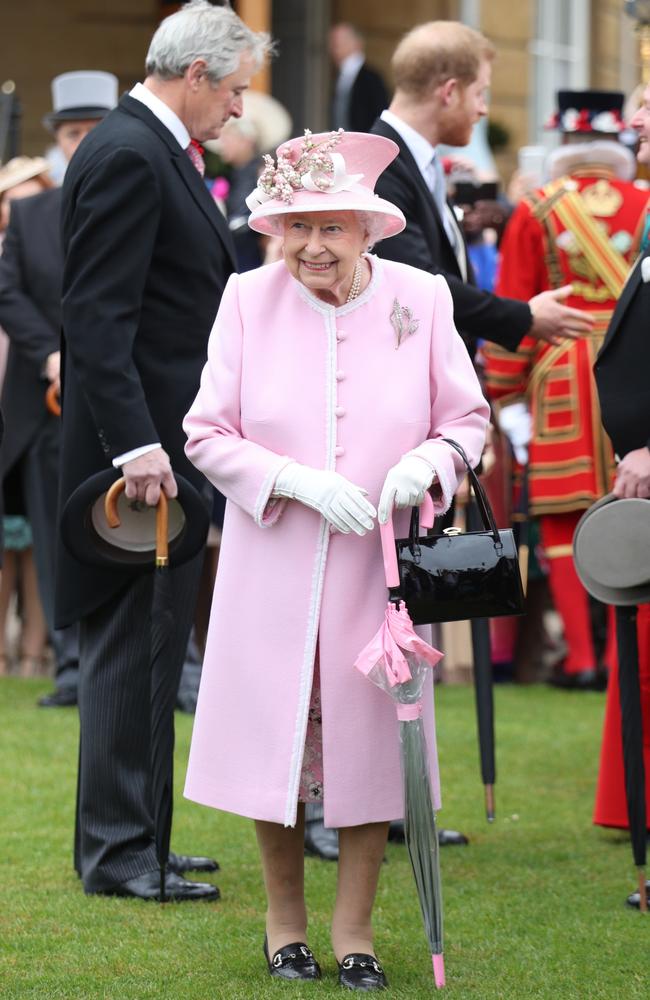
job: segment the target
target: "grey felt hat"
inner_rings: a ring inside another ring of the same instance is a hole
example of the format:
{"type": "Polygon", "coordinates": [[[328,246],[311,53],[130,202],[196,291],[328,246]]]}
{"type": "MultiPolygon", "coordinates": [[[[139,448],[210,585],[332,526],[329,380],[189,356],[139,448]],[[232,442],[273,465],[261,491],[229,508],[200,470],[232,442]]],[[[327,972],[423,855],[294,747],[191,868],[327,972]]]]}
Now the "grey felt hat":
{"type": "Polygon", "coordinates": [[[44,116],[43,123],[51,132],[62,122],[100,119],[106,116],[117,104],[118,96],[118,79],[114,74],[101,71],[73,71],[61,74],[53,79],[51,85],[53,110],[44,116]]]}
{"type": "Polygon", "coordinates": [[[593,597],[607,604],[627,606],[650,602],[650,500],[637,498],[620,499],[609,493],[589,508],[578,522],[573,540],[574,561],[578,575],[585,588],[593,597]]]}

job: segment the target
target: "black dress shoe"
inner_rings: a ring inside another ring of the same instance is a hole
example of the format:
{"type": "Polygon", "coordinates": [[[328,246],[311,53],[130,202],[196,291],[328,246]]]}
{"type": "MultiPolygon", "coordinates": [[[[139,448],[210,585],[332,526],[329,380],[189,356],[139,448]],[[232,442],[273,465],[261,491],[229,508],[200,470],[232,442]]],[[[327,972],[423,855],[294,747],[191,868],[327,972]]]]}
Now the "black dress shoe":
{"type": "Polygon", "coordinates": [[[63,686],[54,690],[54,691],[39,698],[37,703],[41,707],[72,707],[78,704],[76,687],[67,686],[63,686]]]}
{"type": "Polygon", "coordinates": [[[168,869],[178,875],[182,875],[190,871],[196,871],[211,872],[220,870],[220,864],[215,860],[207,857],[178,854],[170,851],[168,859],[168,869]]]}
{"type": "Polygon", "coordinates": [[[440,828],[438,831],[438,842],[440,847],[447,846],[463,846],[468,845],[469,841],[465,835],[458,831],[444,828],[440,828]]]}
{"type": "MultiPolygon", "coordinates": [[[[447,846],[463,846],[468,844],[469,840],[465,835],[458,831],[441,828],[438,831],[438,842],[440,847],[447,846]]],[[[399,820],[390,822],[389,827],[388,839],[393,842],[398,843],[404,843],[405,837],[403,820],[399,820]]]]}
{"type": "Polygon", "coordinates": [[[388,982],[382,968],[374,956],[361,953],[350,953],[344,957],[339,966],[339,973],[338,980],[340,985],[348,989],[360,991],[366,991],[384,989],[388,988],[388,982]]]}
{"type": "MultiPolygon", "coordinates": [[[[640,908],[640,893],[638,890],[628,896],[626,900],[626,905],[638,909],[640,908]]],[[[650,880],[646,880],[646,897],[650,905],[650,880]]]]}
{"type": "MultiPolygon", "coordinates": [[[[166,873],[165,888],[166,900],[175,902],[201,900],[217,900],[220,895],[218,888],[214,885],[187,880],[170,871],[166,873]]],[[[137,898],[145,900],[160,900],[160,870],[155,869],[106,889],[100,891],[99,894],[120,896],[137,898]]]]}
{"type": "Polygon", "coordinates": [[[325,827],[322,820],[312,820],[305,823],[304,844],[305,852],[325,860],[338,860],[339,854],[338,833],[336,829],[325,827]]]}
{"type": "Polygon", "coordinates": [[[267,938],[265,935],[263,948],[269,971],[271,976],[288,980],[317,980],[321,978],[321,970],[310,949],[303,942],[298,942],[287,945],[277,950],[274,954],[272,960],[269,956],[267,938]]]}
{"type": "Polygon", "coordinates": [[[546,683],[554,687],[565,690],[586,691],[604,691],[607,686],[607,675],[605,671],[601,671],[591,668],[572,673],[568,673],[561,669],[556,669],[546,683]]]}

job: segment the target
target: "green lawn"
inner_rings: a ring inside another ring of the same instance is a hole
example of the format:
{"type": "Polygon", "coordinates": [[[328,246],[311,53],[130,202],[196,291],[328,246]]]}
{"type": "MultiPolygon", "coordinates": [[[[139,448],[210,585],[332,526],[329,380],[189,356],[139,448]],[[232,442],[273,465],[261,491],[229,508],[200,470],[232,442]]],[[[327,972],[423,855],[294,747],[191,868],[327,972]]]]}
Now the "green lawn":
{"type": "MultiPolygon", "coordinates": [[[[446,848],[442,854],[448,998],[624,999],[650,996],[650,920],[622,905],[635,884],[629,844],[620,833],[593,828],[590,822],[604,702],[603,696],[504,686],[497,688],[497,821],[489,827],[484,818],[472,690],[454,687],[438,688],[437,704],[444,805],[438,822],[470,834],[470,848],[446,848]]],[[[336,867],[312,859],[306,861],[311,923],[310,943],[324,967],[324,982],[297,987],[269,979],[261,953],[264,901],[251,823],[190,804],[178,796],[173,844],[177,851],[216,854],[223,868],[216,879],[223,895],[219,904],[160,905],[83,895],[71,866],[77,723],[74,710],[37,710],[34,699],[46,688],[44,682],[0,679],[0,997],[5,998],[101,998],[105,1000],[236,1000],[341,996],[327,934],[336,867]]],[[[417,998],[435,995],[428,953],[405,850],[389,846],[376,909],[376,944],[396,998],[417,998]]],[[[178,716],[177,786],[181,787],[191,728],[191,718],[178,716]]]]}

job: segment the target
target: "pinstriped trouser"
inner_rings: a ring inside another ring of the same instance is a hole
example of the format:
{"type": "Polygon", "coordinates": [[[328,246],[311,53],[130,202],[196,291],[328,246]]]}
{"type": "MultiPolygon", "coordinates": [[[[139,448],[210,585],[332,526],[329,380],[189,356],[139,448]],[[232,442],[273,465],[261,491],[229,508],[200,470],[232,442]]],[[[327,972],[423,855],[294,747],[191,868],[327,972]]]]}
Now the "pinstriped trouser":
{"type": "MultiPolygon", "coordinates": [[[[154,576],[148,573],[135,579],[127,588],[81,621],[79,698],[80,744],[75,845],[75,864],[87,892],[97,892],[157,868],[150,796],[150,617],[154,576]]],[[[169,682],[175,698],[192,624],[203,553],[170,573],[175,625],[168,642],[169,682]]]]}

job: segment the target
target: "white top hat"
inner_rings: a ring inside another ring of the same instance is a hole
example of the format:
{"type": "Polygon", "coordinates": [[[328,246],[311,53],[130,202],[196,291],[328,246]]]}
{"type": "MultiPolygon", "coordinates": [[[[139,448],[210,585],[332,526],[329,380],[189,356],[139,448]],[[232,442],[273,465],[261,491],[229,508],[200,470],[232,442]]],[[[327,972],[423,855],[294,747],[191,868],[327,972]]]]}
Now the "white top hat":
{"type": "Polygon", "coordinates": [[[54,78],[51,85],[53,110],[44,117],[43,124],[52,131],[55,125],[65,121],[93,120],[103,118],[118,102],[118,80],[114,74],[101,71],[74,71],[61,74],[54,78]]]}

